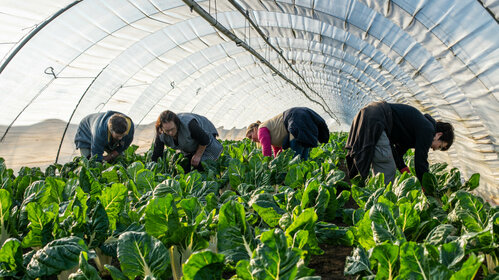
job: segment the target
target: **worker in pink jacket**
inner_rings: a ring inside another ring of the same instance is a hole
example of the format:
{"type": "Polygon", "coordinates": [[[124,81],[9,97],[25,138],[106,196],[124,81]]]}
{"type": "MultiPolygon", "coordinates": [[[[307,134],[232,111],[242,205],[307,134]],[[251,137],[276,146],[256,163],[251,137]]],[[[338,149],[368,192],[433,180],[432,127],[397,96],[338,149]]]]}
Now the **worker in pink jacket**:
{"type": "Polygon", "coordinates": [[[273,148],[275,157],[282,149],[290,148],[295,151],[295,155],[300,155],[302,159],[307,160],[309,156],[310,149],[318,146],[318,142],[323,143],[327,143],[329,139],[329,130],[324,119],[311,109],[304,107],[294,107],[262,123],[258,121],[248,126],[245,136],[255,142],[259,142],[262,146],[262,152],[264,156],[272,156],[271,146],[273,148]]]}

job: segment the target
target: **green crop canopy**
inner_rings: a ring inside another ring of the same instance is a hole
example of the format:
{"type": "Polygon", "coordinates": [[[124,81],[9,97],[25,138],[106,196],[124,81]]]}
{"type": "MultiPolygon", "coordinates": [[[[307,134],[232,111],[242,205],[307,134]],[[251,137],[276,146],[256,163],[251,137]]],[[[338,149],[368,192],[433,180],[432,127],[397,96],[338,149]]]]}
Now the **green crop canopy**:
{"type": "Polygon", "coordinates": [[[18,169],[22,166],[45,166],[54,162],[65,163],[78,154],[73,141],[77,125],[83,117],[91,113],[112,110],[123,112],[132,118],[136,126],[134,142],[143,151],[149,149],[154,135],[153,124],[161,111],[192,112],[206,116],[229,138],[242,138],[245,126],[257,120],[265,120],[293,106],[308,106],[325,118],[331,131],[347,131],[357,111],[370,102],[380,100],[409,104],[441,120],[452,122],[456,131],[456,139],[449,152],[431,152],[431,161],[445,161],[460,169],[466,178],[477,172],[481,174],[481,184],[476,192],[489,201],[499,204],[499,114],[499,2],[495,0],[402,0],[382,1],[360,0],[217,0],[205,1],[183,0],[93,0],[75,1],[28,0],[24,1],[2,1],[0,44],[0,153],[9,168],[18,169]]]}

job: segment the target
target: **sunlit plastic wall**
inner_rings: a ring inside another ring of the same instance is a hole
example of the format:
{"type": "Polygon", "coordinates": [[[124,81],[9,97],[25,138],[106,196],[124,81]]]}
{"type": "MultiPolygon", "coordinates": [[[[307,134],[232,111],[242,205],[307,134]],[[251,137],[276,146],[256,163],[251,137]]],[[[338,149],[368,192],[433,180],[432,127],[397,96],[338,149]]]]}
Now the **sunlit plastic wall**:
{"type": "Polygon", "coordinates": [[[86,114],[113,109],[128,114],[138,126],[135,142],[144,150],[149,148],[154,133],[149,129],[161,111],[168,109],[178,112],[193,112],[207,116],[216,126],[227,130],[243,128],[253,121],[267,119],[292,106],[308,106],[320,113],[328,122],[331,129],[347,131],[353,117],[361,107],[374,100],[405,103],[455,125],[457,138],[449,152],[432,154],[432,161],[445,161],[461,169],[465,178],[478,171],[483,182],[477,191],[488,200],[499,202],[499,166],[497,142],[499,135],[498,111],[499,61],[499,27],[497,20],[498,1],[414,1],[289,0],[219,1],[127,1],[123,0],[99,1],[8,1],[1,2],[0,67],[0,156],[6,159],[8,167],[16,169],[23,165],[42,166],[56,161],[65,162],[77,154],[73,142],[76,126],[86,114]]]}

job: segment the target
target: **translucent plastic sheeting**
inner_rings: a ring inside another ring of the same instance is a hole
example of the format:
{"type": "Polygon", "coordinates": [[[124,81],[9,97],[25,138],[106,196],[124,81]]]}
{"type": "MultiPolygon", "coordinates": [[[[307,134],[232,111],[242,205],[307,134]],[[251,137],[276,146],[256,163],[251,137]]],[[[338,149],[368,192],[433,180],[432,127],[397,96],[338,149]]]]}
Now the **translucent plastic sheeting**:
{"type": "Polygon", "coordinates": [[[292,106],[308,106],[323,116],[332,130],[348,131],[352,119],[360,108],[375,100],[410,104],[438,119],[452,122],[456,130],[456,140],[449,152],[432,153],[433,160],[446,161],[462,170],[465,177],[480,171],[483,182],[478,190],[487,200],[499,202],[499,166],[497,142],[499,135],[499,124],[496,120],[499,107],[499,29],[497,21],[498,1],[413,1],[295,0],[195,1],[209,15],[203,19],[198,11],[185,4],[190,1],[105,0],[79,1],[2,1],[1,10],[0,54],[2,58],[0,78],[0,156],[5,158],[9,167],[16,169],[23,165],[37,166],[70,160],[76,153],[73,140],[78,122],[89,113],[110,110],[120,111],[132,117],[138,128],[134,142],[145,150],[150,146],[153,136],[152,124],[162,110],[195,112],[207,116],[228,137],[241,137],[245,126],[257,120],[264,120],[292,106]],[[230,37],[240,40],[237,45],[230,37]],[[260,58],[255,57],[251,50],[259,54],[260,58]],[[208,22],[212,18],[217,26],[208,22]]]}

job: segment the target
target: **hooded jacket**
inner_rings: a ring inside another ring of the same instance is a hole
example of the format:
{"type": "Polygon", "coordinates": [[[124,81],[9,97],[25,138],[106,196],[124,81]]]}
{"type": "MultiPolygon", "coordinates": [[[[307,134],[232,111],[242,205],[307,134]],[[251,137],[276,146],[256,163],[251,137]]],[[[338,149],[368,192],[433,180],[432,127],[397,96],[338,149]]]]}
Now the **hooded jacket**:
{"type": "Polygon", "coordinates": [[[359,111],[352,124],[346,145],[348,172],[351,178],[359,173],[364,178],[368,176],[370,168],[374,155],[374,148],[382,132],[385,131],[390,141],[393,155],[396,165],[399,170],[406,167],[403,157],[407,150],[411,148],[415,148],[415,167],[416,175],[421,183],[424,172],[428,172],[428,152],[430,148],[436,132],[436,121],[429,115],[424,115],[418,110],[411,106],[403,104],[395,104],[383,102],[373,102],[359,111]]]}
{"type": "Polygon", "coordinates": [[[116,150],[120,154],[129,147],[133,140],[134,132],[134,126],[133,122],[129,117],[125,116],[127,120],[128,126],[126,133],[128,133],[119,141],[114,141],[111,134],[108,129],[108,121],[114,114],[120,112],[110,111],[91,114],[83,118],[80,123],[77,130],[74,141],[78,149],[82,148],[91,149],[91,156],[97,155],[97,160],[102,162],[104,151],[109,152],[116,150]]]}
{"type": "Polygon", "coordinates": [[[329,139],[329,130],[324,119],[314,111],[305,107],[295,107],[283,112],[283,117],[284,125],[289,133],[293,135],[294,139],[299,142],[302,146],[311,148],[318,146],[318,143],[327,143],[329,139]]]}

